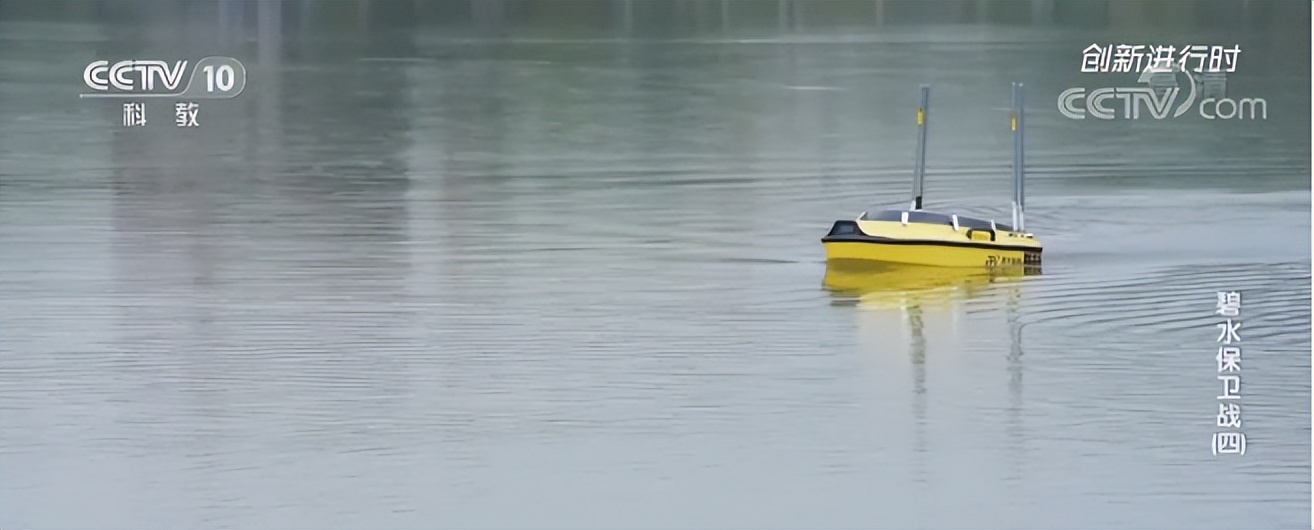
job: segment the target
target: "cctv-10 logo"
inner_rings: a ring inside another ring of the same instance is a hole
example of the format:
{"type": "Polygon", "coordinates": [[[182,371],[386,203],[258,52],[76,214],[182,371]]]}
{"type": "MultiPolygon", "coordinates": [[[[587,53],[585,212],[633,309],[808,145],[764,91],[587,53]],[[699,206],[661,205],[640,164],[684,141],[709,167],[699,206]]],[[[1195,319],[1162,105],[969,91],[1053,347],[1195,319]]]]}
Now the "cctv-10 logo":
{"type": "Polygon", "coordinates": [[[81,94],[82,97],[155,97],[224,98],[234,98],[245,88],[246,74],[244,66],[235,58],[212,56],[198,60],[184,89],[178,90],[186,75],[189,61],[181,60],[170,63],[162,60],[124,60],[113,62],[106,60],[93,61],[84,68],[83,77],[85,85],[95,92],[81,94]]]}

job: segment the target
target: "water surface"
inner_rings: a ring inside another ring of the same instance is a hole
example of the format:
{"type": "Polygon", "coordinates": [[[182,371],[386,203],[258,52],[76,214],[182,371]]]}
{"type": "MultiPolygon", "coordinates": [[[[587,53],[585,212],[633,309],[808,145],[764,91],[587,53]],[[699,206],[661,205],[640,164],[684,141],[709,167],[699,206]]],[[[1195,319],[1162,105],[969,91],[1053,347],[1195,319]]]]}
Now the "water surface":
{"type": "MultiPolygon", "coordinates": [[[[657,39],[535,34],[492,38],[418,30],[354,34],[316,30],[222,46],[204,31],[125,30],[108,25],[0,21],[0,433],[0,527],[206,527],[1304,527],[1310,514],[1310,229],[1308,60],[1278,58],[1283,41],[1259,32],[1234,35],[1255,59],[1228,89],[1269,99],[1268,121],[1070,121],[1055,110],[1057,92],[1074,85],[1115,86],[1121,78],[1079,74],[1079,50],[1110,33],[970,25],[657,39]],[[820,237],[834,220],[906,200],[918,83],[933,84],[926,205],[974,216],[1007,219],[1011,154],[1006,112],[1012,80],[1028,83],[1028,226],[1047,244],[1043,275],[980,282],[961,278],[847,292],[827,291],[820,237]],[[220,50],[247,63],[248,91],[235,101],[202,103],[199,130],[175,130],[168,105],[151,105],[146,129],[124,129],[115,103],[78,100],[81,67],[94,58],[124,56],[198,58],[220,50]],[[1245,457],[1214,457],[1209,450],[1217,408],[1215,291],[1242,291],[1245,457]]],[[[1217,33],[1145,34],[1145,41],[1200,41],[1217,33]]]]}

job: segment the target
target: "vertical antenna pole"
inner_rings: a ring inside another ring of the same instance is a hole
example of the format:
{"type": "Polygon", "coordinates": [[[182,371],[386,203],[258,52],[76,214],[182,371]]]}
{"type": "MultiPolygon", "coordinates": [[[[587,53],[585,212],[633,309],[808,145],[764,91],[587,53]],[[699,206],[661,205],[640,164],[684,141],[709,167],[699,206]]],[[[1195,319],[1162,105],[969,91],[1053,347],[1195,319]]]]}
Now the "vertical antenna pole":
{"type": "Polygon", "coordinates": [[[927,129],[927,120],[930,85],[921,85],[920,103],[917,114],[918,134],[916,148],[916,156],[914,170],[914,177],[911,210],[921,210],[923,201],[923,187],[925,164],[927,129]]]}
{"type": "Polygon", "coordinates": [[[1024,100],[1023,83],[1013,82],[1013,108],[1011,124],[1014,135],[1013,172],[1013,227],[1016,232],[1025,232],[1024,222],[1024,116],[1024,100]]]}

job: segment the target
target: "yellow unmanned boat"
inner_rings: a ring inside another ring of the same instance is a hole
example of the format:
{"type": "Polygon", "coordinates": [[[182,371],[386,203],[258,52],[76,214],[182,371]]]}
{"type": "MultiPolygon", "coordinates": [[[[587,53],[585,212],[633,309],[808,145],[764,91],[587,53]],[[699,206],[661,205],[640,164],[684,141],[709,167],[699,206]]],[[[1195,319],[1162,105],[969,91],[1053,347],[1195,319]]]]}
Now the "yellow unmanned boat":
{"type": "Polygon", "coordinates": [[[1019,83],[1013,83],[1013,112],[1011,124],[1014,133],[1013,216],[1011,225],[998,224],[994,221],[922,210],[929,90],[929,86],[923,85],[917,119],[919,129],[912,201],[909,209],[880,211],[873,214],[863,213],[853,220],[838,220],[822,240],[828,261],[855,260],[947,267],[999,268],[1019,266],[1040,266],[1042,246],[1035,236],[1024,229],[1023,142],[1023,86],[1019,83]]]}

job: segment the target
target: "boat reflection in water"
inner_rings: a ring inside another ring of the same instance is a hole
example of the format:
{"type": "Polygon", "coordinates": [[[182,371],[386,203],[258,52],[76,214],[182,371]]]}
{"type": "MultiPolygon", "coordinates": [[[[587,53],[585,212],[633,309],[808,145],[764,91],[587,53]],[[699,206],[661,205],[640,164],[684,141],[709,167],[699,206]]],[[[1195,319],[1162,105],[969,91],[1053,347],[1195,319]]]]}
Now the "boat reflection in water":
{"type": "Polygon", "coordinates": [[[1018,281],[1021,277],[1041,274],[1038,266],[1013,266],[989,269],[979,268],[953,268],[861,261],[835,260],[828,263],[823,285],[839,299],[856,300],[858,307],[865,309],[904,309],[927,305],[949,305],[955,300],[974,297],[988,289],[992,284],[1018,281]]]}
{"type": "Polygon", "coordinates": [[[854,306],[858,346],[874,384],[870,388],[885,403],[911,402],[910,412],[887,409],[881,419],[893,434],[908,426],[907,437],[914,454],[911,481],[922,483],[938,480],[934,457],[928,456],[927,425],[940,422],[956,424],[974,421],[970,414],[1003,415],[993,418],[1003,430],[1004,439],[997,441],[1011,447],[1002,464],[1006,481],[1020,478],[1026,457],[1024,448],[1025,429],[1021,421],[1023,361],[1021,303],[1025,277],[1041,274],[1039,267],[1021,266],[994,269],[937,267],[840,260],[828,262],[823,286],[832,293],[834,306],[854,306]],[[1005,375],[1008,389],[1006,402],[985,404],[963,397],[990,395],[1000,380],[1005,375]],[[955,404],[928,415],[928,395],[933,387],[938,402],[955,404]],[[928,363],[933,374],[928,384],[928,363]]]}

